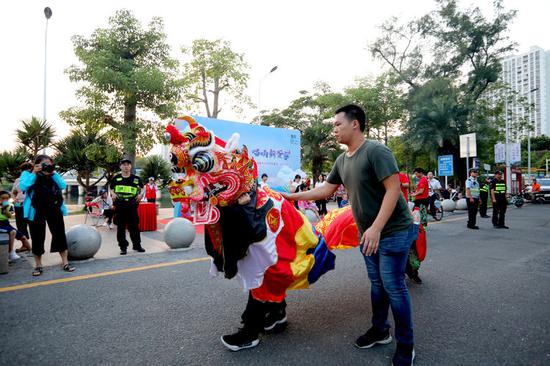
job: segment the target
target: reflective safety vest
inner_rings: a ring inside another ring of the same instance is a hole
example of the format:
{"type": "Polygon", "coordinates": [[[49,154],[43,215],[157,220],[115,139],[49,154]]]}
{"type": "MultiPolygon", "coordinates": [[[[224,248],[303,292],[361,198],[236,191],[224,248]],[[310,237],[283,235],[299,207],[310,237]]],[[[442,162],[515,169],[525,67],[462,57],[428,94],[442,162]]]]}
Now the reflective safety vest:
{"type": "Polygon", "coordinates": [[[116,180],[117,184],[114,188],[114,191],[120,199],[132,199],[136,197],[140,191],[139,185],[139,181],[137,178],[133,179],[133,185],[126,185],[120,184],[119,186],[118,182],[120,182],[124,179],[122,177],[118,177],[114,180],[116,180]]]}
{"type": "Polygon", "coordinates": [[[480,192],[483,192],[488,193],[489,187],[489,185],[488,184],[484,184],[483,187],[480,188],[480,192]]]}
{"type": "Polygon", "coordinates": [[[506,194],[506,186],[505,182],[498,182],[498,180],[495,184],[494,194],[500,194],[498,195],[506,194]]]}

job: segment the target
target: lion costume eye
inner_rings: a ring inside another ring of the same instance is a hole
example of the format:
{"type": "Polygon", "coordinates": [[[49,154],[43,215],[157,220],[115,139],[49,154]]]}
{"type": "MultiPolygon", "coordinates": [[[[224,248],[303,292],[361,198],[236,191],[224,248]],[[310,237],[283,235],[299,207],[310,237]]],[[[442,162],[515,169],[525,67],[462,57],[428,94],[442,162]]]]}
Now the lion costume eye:
{"type": "Polygon", "coordinates": [[[194,169],[200,172],[205,173],[210,172],[214,168],[215,164],[215,159],[213,155],[208,152],[203,151],[197,152],[194,156],[192,160],[192,165],[194,169]]]}

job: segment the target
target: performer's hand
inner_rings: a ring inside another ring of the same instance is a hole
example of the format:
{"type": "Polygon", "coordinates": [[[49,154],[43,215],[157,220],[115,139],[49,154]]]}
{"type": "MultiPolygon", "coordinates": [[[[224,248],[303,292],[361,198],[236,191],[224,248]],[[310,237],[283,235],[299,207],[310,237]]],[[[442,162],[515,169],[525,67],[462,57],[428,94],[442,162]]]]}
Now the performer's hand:
{"type": "Polygon", "coordinates": [[[474,201],[473,197],[470,197],[470,202],[473,203],[474,201]]]}
{"type": "Polygon", "coordinates": [[[372,227],[365,231],[359,243],[363,245],[362,252],[365,255],[370,256],[377,253],[381,234],[380,231],[372,227]]]}
{"type": "Polygon", "coordinates": [[[40,164],[35,164],[34,166],[33,173],[37,173],[41,171],[42,169],[42,165],[40,164]]]}
{"type": "Polygon", "coordinates": [[[113,201],[117,199],[117,197],[116,193],[112,192],[111,195],[111,197],[113,201]]]}

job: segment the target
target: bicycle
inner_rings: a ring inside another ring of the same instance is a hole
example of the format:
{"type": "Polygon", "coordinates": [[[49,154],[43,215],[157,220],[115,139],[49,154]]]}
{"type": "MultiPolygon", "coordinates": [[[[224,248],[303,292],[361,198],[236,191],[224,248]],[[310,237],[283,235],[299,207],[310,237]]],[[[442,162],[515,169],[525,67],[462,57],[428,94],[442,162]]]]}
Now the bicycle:
{"type": "Polygon", "coordinates": [[[436,221],[441,221],[443,217],[444,213],[442,206],[442,199],[440,199],[439,197],[434,201],[434,205],[433,214],[431,211],[430,214],[434,219],[436,221]]]}

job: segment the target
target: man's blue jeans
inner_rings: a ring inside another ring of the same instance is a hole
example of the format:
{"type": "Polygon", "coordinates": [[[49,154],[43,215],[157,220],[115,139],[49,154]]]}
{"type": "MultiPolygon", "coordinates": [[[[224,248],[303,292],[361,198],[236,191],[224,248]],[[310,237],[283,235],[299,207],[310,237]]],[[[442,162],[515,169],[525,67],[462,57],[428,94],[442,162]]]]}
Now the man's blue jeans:
{"type": "Polygon", "coordinates": [[[412,224],[409,229],[391,234],[380,240],[377,253],[370,256],[363,256],[367,267],[368,276],[371,282],[371,299],[373,316],[372,321],[374,328],[381,332],[387,331],[390,327],[388,320],[389,307],[391,306],[395,325],[395,337],[398,343],[414,345],[412,311],[412,306],[408,290],[405,283],[405,269],[410,247],[417,234],[417,225],[412,224]]]}

